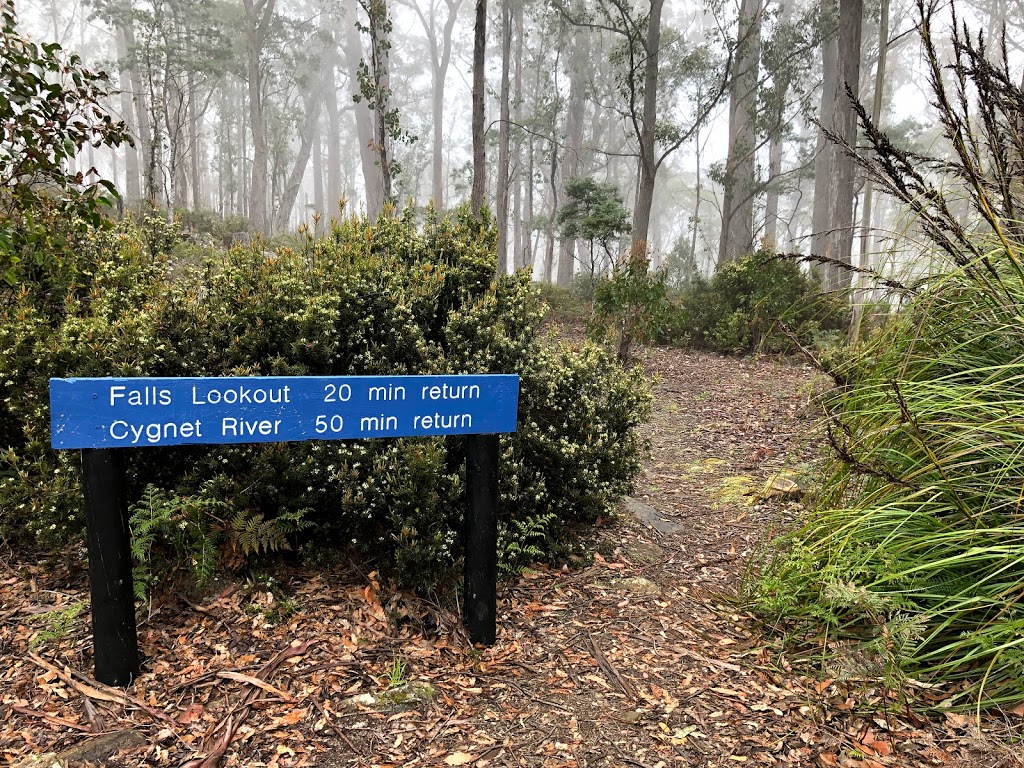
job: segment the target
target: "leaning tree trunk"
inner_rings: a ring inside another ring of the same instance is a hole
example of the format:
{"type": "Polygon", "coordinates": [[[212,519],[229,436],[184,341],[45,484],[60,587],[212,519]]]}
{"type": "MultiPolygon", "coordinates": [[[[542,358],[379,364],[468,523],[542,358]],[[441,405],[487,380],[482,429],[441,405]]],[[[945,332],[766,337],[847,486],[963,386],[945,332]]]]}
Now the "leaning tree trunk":
{"type": "Polygon", "coordinates": [[[316,135],[322,99],[322,89],[303,101],[306,115],[306,125],[303,132],[299,150],[282,192],[280,205],[275,216],[274,231],[281,231],[287,228],[299,189],[307,167],[316,135]]]}

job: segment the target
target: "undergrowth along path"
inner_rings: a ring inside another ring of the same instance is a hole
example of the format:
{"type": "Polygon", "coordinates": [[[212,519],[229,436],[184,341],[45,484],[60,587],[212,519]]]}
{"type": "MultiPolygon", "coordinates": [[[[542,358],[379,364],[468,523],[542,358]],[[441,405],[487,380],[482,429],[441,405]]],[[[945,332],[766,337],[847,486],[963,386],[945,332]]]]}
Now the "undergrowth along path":
{"type": "MultiPolygon", "coordinates": [[[[958,766],[975,768],[1020,765],[1019,758],[960,714],[927,720],[894,703],[869,681],[845,682],[821,678],[812,666],[792,663],[731,600],[748,563],[768,536],[800,510],[798,490],[814,477],[813,394],[821,382],[803,365],[767,359],[734,359],[661,348],[645,356],[656,396],[650,461],[621,518],[600,529],[593,564],[581,569],[534,569],[500,590],[498,644],[478,651],[469,646],[453,610],[381,591],[372,577],[282,569],[275,585],[253,581],[222,584],[219,593],[194,606],[171,597],[153,607],[140,629],[146,673],[125,693],[91,682],[88,624],[78,607],[88,594],[80,571],[39,567],[7,557],[0,572],[0,647],[3,653],[0,758],[16,766],[32,755],[54,754],[75,765],[272,766],[493,766],[553,768],[724,766],[958,766]],[[57,615],[70,617],[58,631],[42,634],[57,615]]],[[[1015,731],[1018,722],[989,719],[984,727],[1015,731]]]]}

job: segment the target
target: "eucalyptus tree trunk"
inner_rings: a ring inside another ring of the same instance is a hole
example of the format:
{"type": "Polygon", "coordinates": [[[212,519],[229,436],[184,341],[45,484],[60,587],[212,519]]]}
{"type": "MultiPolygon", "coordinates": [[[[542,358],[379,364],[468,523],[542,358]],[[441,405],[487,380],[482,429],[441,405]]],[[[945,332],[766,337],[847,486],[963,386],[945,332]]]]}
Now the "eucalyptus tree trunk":
{"type": "Polygon", "coordinates": [[[442,46],[434,68],[434,83],[432,109],[433,127],[432,144],[432,197],[436,208],[441,209],[444,205],[443,145],[444,113],[444,99],[447,73],[451,58],[453,30],[462,1],[446,0],[448,11],[443,29],[442,46]]]}
{"type": "Polygon", "coordinates": [[[502,55],[501,66],[499,128],[499,143],[496,187],[497,191],[496,217],[498,225],[498,237],[497,254],[498,258],[497,275],[505,275],[508,271],[508,240],[509,198],[509,153],[510,133],[509,129],[510,111],[510,77],[512,26],[511,0],[501,0],[502,25],[501,34],[502,55]]]}
{"type": "MultiPolygon", "coordinates": [[[[554,223],[559,202],[558,191],[558,153],[556,143],[552,138],[551,143],[551,157],[549,171],[549,184],[551,196],[551,205],[546,225],[546,248],[544,258],[544,281],[550,283],[554,281],[554,256],[555,250],[554,223]]],[[[552,122],[552,128],[553,136],[557,120],[557,112],[556,110],[552,122]]]]}
{"type": "MultiPolygon", "coordinates": [[[[568,65],[569,75],[569,89],[564,136],[565,140],[564,156],[561,163],[560,196],[564,199],[567,186],[571,180],[579,174],[585,104],[584,100],[588,61],[589,28],[575,25],[568,65]]],[[[562,238],[559,245],[557,284],[563,287],[569,287],[572,281],[576,259],[577,241],[571,238],[562,238]]],[[[576,2],[572,13],[577,17],[581,16],[584,10],[581,2],[576,2]]],[[[556,218],[558,212],[556,207],[551,214],[556,218]]]]}
{"type": "Polygon", "coordinates": [[[226,95],[225,91],[220,91],[218,102],[220,112],[216,130],[217,152],[217,187],[216,210],[222,219],[227,215],[229,208],[226,199],[228,188],[227,170],[230,165],[226,156],[230,146],[227,136],[226,107],[226,95]]]}
{"type": "Polygon", "coordinates": [[[275,231],[281,231],[287,228],[303,177],[307,168],[317,129],[322,101],[322,87],[310,96],[304,99],[304,111],[306,118],[299,149],[292,168],[282,189],[281,202],[275,215],[274,226],[275,231]]]}
{"type": "Polygon", "coordinates": [[[524,209],[522,259],[520,268],[529,266],[532,274],[535,259],[535,254],[533,246],[534,216],[534,187],[533,180],[535,167],[534,148],[534,140],[532,135],[527,143],[526,172],[524,182],[524,209]]]}
{"type": "Polygon", "coordinates": [[[376,152],[382,187],[383,202],[391,202],[393,197],[392,190],[392,141],[388,124],[390,86],[389,63],[389,13],[386,0],[371,0],[368,6],[368,25],[370,40],[370,71],[373,82],[374,136],[376,152]]]}
{"type": "MultiPolygon", "coordinates": [[[[550,192],[550,207],[547,214],[544,230],[545,244],[542,266],[542,279],[550,284],[555,281],[556,275],[554,271],[555,251],[554,225],[559,205],[559,145],[557,139],[559,135],[559,104],[563,101],[558,89],[558,78],[552,78],[552,92],[550,102],[549,138],[545,137],[549,150],[549,161],[546,168],[548,185],[550,192]]],[[[563,36],[558,34],[552,70],[557,73],[562,53],[563,36]]],[[[538,56],[538,65],[535,71],[535,99],[539,97],[541,92],[541,68],[544,60],[538,56]]]]}
{"type": "MultiPolygon", "coordinates": [[[[121,117],[125,124],[129,133],[137,137],[133,112],[133,92],[130,76],[129,56],[123,28],[119,26],[114,32],[118,63],[119,90],[121,117]]],[[[125,201],[130,208],[138,203],[141,194],[138,155],[134,146],[125,143],[124,147],[125,161],[125,201]]]]}
{"type": "Polygon", "coordinates": [[[730,87],[729,145],[725,176],[721,234],[718,258],[719,265],[734,261],[753,250],[754,197],[756,192],[756,152],[757,148],[756,119],[761,27],[761,0],[742,0],[739,14],[736,59],[736,67],[730,87]]]}
{"type": "Polygon", "coordinates": [[[138,126],[139,154],[142,159],[141,173],[142,177],[142,195],[153,205],[157,204],[158,192],[156,173],[156,158],[154,150],[150,112],[137,59],[137,48],[134,29],[131,23],[126,23],[120,27],[124,40],[129,62],[129,77],[138,126]]]}
{"type": "MultiPolygon", "coordinates": [[[[877,127],[880,122],[884,93],[888,43],[889,12],[890,4],[889,0],[881,0],[878,33],[879,47],[876,67],[872,108],[872,122],[877,127]]],[[[861,221],[859,265],[862,270],[869,270],[871,257],[869,242],[872,218],[873,196],[873,181],[870,176],[865,180],[862,217],[861,221]]],[[[854,344],[858,342],[863,317],[864,305],[869,293],[867,286],[867,276],[862,272],[856,276],[857,288],[853,297],[852,313],[848,336],[848,344],[854,344]]]]}
{"type": "MultiPolygon", "coordinates": [[[[835,154],[834,166],[835,194],[831,197],[830,222],[830,237],[826,254],[834,263],[827,265],[827,290],[849,289],[851,283],[851,272],[839,265],[851,265],[854,236],[855,164],[853,158],[841,150],[835,154]]],[[[863,0],[840,0],[840,15],[838,49],[838,80],[835,105],[836,134],[849,146],[856,146],[857,120],[847,89],[857,98],[859,89],[862,26],[863,14],[863,0]]]]}
{"type": "Polygon", "coordinates": [[[695,129],[694,141],[696,172],[696,184],[694,194],[694,208],[691,217],[690,250],[684,268],[684,284],[688,286],[692,283],[697,261],[697,243],[700,220],[700,212],[703,191],[701,167],[702,158],[700,134],[700,126],[695,129]]]}
{"type": "Polygon", "coordinates": [[[783,144],[780,133],[775,133],[770,137],[769,148],[769,156],[768,177],[766,194],[765,227],[763,240],[765,249],[773,252],[777,249],[779,212],[781,191],[777,185],[782,174],[783,144]]]}
{"type": "Polygon", "coordinates": [[[516,36],[514,89],[512,119],[517,129],[512,154],[514,158],[515,168],[513,192],[513,234],[512,238],[513,250],[512,266],[515,271],[523,268],[525,261],[525,247],[523,237],[522,203],[523,193],[523,146],[522,135],[518,127],[522,125],[523,80],[522,75],[524,25],[523,0],[515,0],[513,10],[513,25],[516,36]]]}
{"type": "Polygon", "coordinates": [[[244,217],[248,218],[249,192],[249,169],[247,136],[248,132],[248,111],[246,107],[245,84],[241,83],[238,92],[239,112],[240,117],[238,134],[239,138],[239,173],[240,177],[239,198],[237,208],[244,217]]]}
{"type": "MultiPolygon", "coordinates": [[[[789,82],[788,77],[784,88],[780,89],[769,129],[769,158],[768,177],[766,187],[766,201],[764,239],[764,247],[770,251],[777,250],[780,199],[781,193],[779,180],[782,174],[783,148],[782,135],[789,82]]],[[[784,0],[780,4],[779,17],[783,25],[789,21],[789,3],[784,0]]]]}
{"type": "Polygon", "coordinates": [[[332,50],[331,56],[326,57],[325,64],[327,71],[325,75],[325,104],[327,112],[327,145],[326,200],[323,199],[323,187],[321,187],[321,207],[317,208],[324,218],[323,227],[333,218],[340,215],[339,202],[342,196],[340,147],[341,135],[338,97],[335,79],[335,55],[332,50]]]}
{"type": "Polygon", "coordinates": [[[661,18],[664,0],[651,0],[648,18],[648,27],[644,51],[646,58],[644,70],[642,123],[639,139],[639,175],[633,220],[633,235],[631,260],[647,259],[647,245],[655,188],[657,161],[655,156],[656,146],[657,101],[659,70],[659,55],[661,32],[661,18]]]}
{"type": "Polygon", "coordinates": [[[249,216],[252,226],[256,231],[266,235],[270,234],[270,222],[267,209],[268,161],[268,150],[262,92],[262,75],[260,64],[263,43],[265,39],[273,16],[276,0],[243,0],[246,17],[246,42],[250,129],[253,143],[253,161],[250,191],[249,216]]]}
{"type": "MultiPolygon", "coordinates": [[[[326,224],[325,220],[327,216],[325,208],[324,185],[322,133],[320,129],[319,121],[317,121],[314,130],[312,153],[313,165],[313,190],[314,194],[313,209],[316,215],[315,234],[320,237],[324,232],[326,224]]],[[[328,91],[335,89],[332,80],[328,85],[328,91]]]]}
{"type": "Polygon", "coordinates": [[[426,35],[431,57],[432,91],[431,98],[432,120],[432,155],[431,198],[435,209],[440,210],[444,207],[445,180],[443,172],[444,166],[444,116],[446,77],[451,58],[453,32],[458,12],[464,0],[444,0],[448,12],[439,35],[437,28],[436,0],[429,1],[429,15],[425,15],[420,7],[421,3],[416,0],[407,0],[407,4],[417,15],[426,35]]]}
{"type": "Polygon", "coordinates": [[[476,0],[474,31],[472,102],[472,148],[473,172],[470,204],[473,216],[479,218],[484,204],[486,175],[485,136],[485,96],[486,80],[485,65],[486,43],[487,0],[476,0]]]}
{"type": "MultiPolygon", "coordinates": [[[[833,129],[835,100],[834,96],[838,81],[838,43],[832,31],[827,31],[821,45],[823,72],[822,90],[818,118],[819,125],[814,166],[814,193],[812,211],[812,229],[811,252],[819,257],[825,255],[829,238],[831,198],[833,190],[833,166],[835,150],[823,132],[822,128],[833,129]]],[[[826,272],[823,266],[814,270],[822,275],[826,272]]]]}
{"type": "Polygon", "coordinates": [[[364,182],[366,201],[366,215],[372,221],[378,217],[383,207],[384,199],[384,187],[377,155],[374,149],[375,142],[373,113],[359,92],[359,70],[362,59],[362,49],[359,32],[356,26],[357,0],[347,0],[345,6],[346,14],[344,23],[346,27],[343,49],[350,86],[350,94],[353,99],[359,98],[354,104],[354,114],[359,147],[360,165],[364,182]]]}
{"type": "Polygon", "coordinates": [[[203,187],[201,177],[201,166],[202,152],[200,122],[194,73],[190,71],[188,75],[187,89],[188,107],[188,148],[190,180],[190,187],[192,195],[192,207],[196,210],[203,208],[203,187]]]}

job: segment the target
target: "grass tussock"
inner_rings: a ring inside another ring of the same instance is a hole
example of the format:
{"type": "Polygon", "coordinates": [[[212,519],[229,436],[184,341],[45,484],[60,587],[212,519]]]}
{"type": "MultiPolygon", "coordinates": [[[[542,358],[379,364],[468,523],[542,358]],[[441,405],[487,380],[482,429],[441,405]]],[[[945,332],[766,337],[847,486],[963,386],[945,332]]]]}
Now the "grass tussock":
{"type": "Polygon", "coordinates": [[[1024,284],[1011,269],[997,283],[979,282],[975,271],[957,269],[929,289],[887,331],[876,338],[848,371],[852,384],[831,396],[827,429],[835,452],[823,484],[817,511],[780,543],[752,590],[760,610],[806,639],[816,636],[838,653],[832,662],[838,675],[879,678],[896,688],[909,675],[952,684],[949,705],[977,698],[993,705],[1024,701],[1024,313],[1024,284]]]}

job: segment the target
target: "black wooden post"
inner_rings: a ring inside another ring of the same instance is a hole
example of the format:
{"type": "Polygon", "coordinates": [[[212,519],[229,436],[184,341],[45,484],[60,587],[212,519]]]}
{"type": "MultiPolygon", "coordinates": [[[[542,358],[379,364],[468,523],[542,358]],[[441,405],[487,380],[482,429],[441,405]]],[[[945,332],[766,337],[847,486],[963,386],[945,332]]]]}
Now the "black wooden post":
{"type": "Polygon", "coordinates": [[[127,687],[138,674],[139,668],[128,513],[121,453],[116,449],[83,449],[81,453],[86,507],[87,531],[94,651],[95,679],[107,685],[127,687]]]}
{"type": "Polygon", "coordinates": [[[497,523],[499,438],[497,434],[467,435],[467,487],[468,507],[465,520],[464,590],[465,610],[465,621],[471,642],[492,645],[496,638],[497,560],[497,523]]]}

